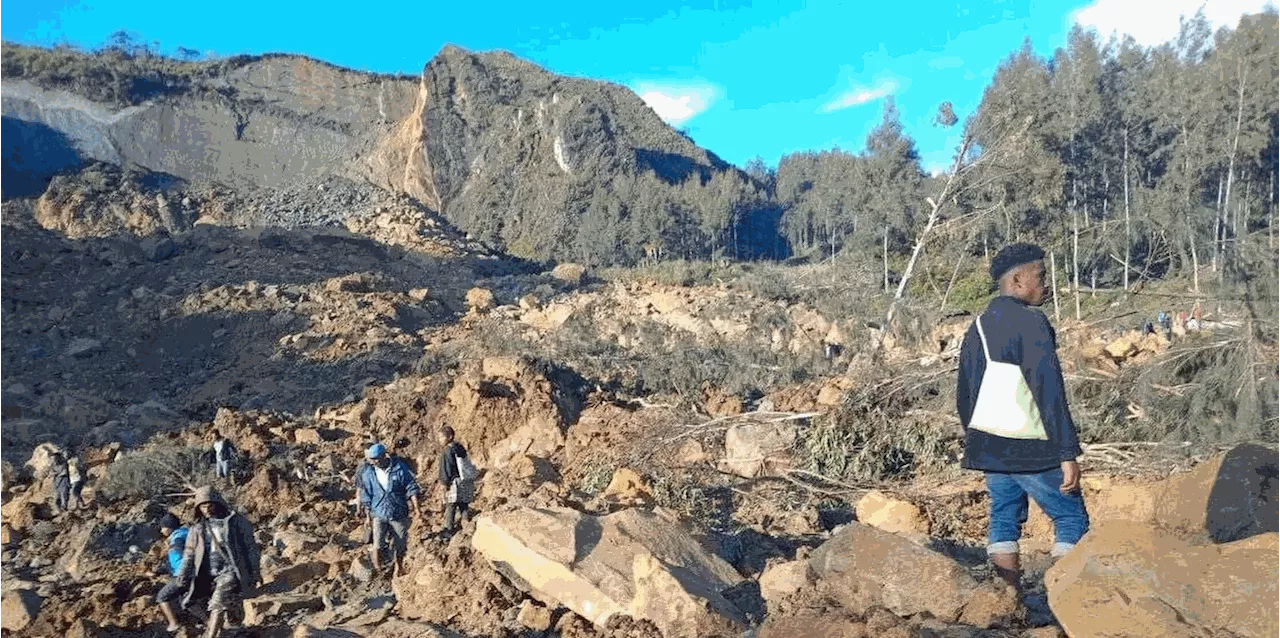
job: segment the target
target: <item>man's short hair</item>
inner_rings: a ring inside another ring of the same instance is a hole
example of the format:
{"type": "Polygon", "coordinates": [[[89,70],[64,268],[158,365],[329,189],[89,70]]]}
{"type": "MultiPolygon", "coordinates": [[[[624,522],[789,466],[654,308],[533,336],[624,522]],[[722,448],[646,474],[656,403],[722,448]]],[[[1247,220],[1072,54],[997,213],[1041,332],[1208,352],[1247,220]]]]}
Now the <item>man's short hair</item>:
{"type": "Polygon", "coordinates": [[[455,436],[455,431],[451,426],[445,425],[440,428],[441,434],[448,438],[452,440],[455,436]]]}
{"type": "Polygon", "coordinates": [[[1020,266],[1045,259],[1045,251],[1037,245],[1028,243],[1015,243],[1006,246],[998,252],[992,260],[990,267],[990,273],[993,280],[998,283],[1004,275],[1020,266]]]}

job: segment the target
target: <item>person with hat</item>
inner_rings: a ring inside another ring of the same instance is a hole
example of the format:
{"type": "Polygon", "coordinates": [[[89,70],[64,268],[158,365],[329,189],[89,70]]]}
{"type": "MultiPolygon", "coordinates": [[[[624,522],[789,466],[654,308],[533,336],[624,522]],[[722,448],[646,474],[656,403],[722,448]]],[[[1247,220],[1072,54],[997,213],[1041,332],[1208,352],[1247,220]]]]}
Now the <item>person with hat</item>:
{"type": "Polygon", "coordinates": [[[381,569],[381,554],[389,535],[394,555],[394,575],[403,573],[403,559],[406,552],[410,517],[409,505],[412,501],[414,515],[421,516],[420,488],[412,470],[403,459],[392,457],[383,443],[374,443],[365,451],[368,462],[359,469],[357,479],[357,491],[358,495],[357,516],[369,516],[372,525],[373,559],[374,569],[381,569]]]}
{"type": "Polygon", "coordinates": [[[181,593],[181,587],[175,577],[180,572],[188,534],[188,530],[173,513],[166,512],[158,521],[161,535],[165,537],[168,545],[167,554],[167,565],[171,578],[157,595],[156,599],[168,623],[168,631],[175,632],[180,628],[172,603],[181,593]]]}
{"type": "Polygon", "coordinates": [[[1028,514],[1028,496],[1053,520],[1055,535],[1054,558],[1067,554],[1088,530],[1089,519],[1080,490],[1080,471],[1076,460],[1082,451],[1069,408],[1064,380],[1056,349],[1056,335],[1046,316],[1036,308],[1046,301],[1044,250],[1032,244],[1017,243],[1004,247],[991,262],[990,274],[999,287],[999,294],[977,318],[967,332],[961,346],[956,400],[959,416],[965,430],[963,467],[984,472],[991,505],[987,553],[998,575],[1016,588],[1020,585],[1019,538],[1028,514]]]}
{"type": "Polygon", "coordinates": [[[206,638],[217,638],[225,624],[227,612],[239,605],[240,599],[253,596],[261,582],[260,549],[255,541],[253,527],[244,516],[232,510],[212,487],[206,486],[195,490],[196,521],[189,530],[180,567],[174,577],[173,591],[162,591],[156,598],[170,623],[170,630],[176,630],[172,604],[181,591],[181,603],[184,608],[194,599],[208,595],[209,616],[206,638]]]}

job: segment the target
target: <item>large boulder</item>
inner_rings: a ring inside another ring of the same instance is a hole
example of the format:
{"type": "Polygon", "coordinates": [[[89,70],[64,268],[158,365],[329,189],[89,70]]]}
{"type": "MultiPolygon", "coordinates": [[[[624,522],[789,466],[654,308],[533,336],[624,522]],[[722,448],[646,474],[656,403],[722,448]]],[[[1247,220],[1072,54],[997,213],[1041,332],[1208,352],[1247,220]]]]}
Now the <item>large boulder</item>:
{"type": "Polygon", "coordinates": [[[791,451],[796,441],[797,429],[793,423],[748,423],[731,426],[725,433],[725,457],[721,464],[723,470],[742,477],[749,478],[766,475],[775,475],[789,469],[791,464],[791,451]]]}
{"type": "Polygon", "coordinates": [[[1166,636],[1212,636],[1275,637],[1280,630],[1277,608],[1277,534],[1270,533],[1223,545],[1193,546],[1176,534],[1153,525],[1126,521],[1111,521],[1094,526],[1070,554],[1058,561],[1045,575],[1051,609],[1067,633],[1074,638],[1104,637],[1111,638],[1166,636]]]}
{"type": "Polygon", "coordinates": [[[0,627],[9,631],[20,631],[35,621],[40,612],[43,599],[33,591],[25,589],[16,589],[5,592],[0,599],[0,627]]]}
{"type": "Polygon", "coordinates": [[[480,516],[471,544],[501,572],[539,600],[549,605],[562,605],[603,628],[616,615],[649,620],[669,638],[739,634],[748,620],[722,593],[742,580],[729,564],[707,551],[678,524],[653,513],[630,508],[601,518],[562,508],[521,508],[480,516]]]}
{"type": "Polygon", "coordinates": [[[843,527],[813,552],[809,559],[810,575],[829,591],[844,591],[868,593],[897,615],[906,617],[926,611],[944,622],[955,622],[980,585],[960,564],[945,556],[900,536],[853,521],[843,527]]]}
{"type": "Polygon", "coordinates": [[[1220,543],[1232,541],[1267,532],[1277,532],[1280,513],[1277,506],[1278,455],[1276,449],[1254,444],[1244,444],[1201,464],[1188,473],[1172,477],[1160,491],[1155,503],[1155,516],[1158,521],[1177,530],[1194,541],[1207,540],[1220,543]]]}

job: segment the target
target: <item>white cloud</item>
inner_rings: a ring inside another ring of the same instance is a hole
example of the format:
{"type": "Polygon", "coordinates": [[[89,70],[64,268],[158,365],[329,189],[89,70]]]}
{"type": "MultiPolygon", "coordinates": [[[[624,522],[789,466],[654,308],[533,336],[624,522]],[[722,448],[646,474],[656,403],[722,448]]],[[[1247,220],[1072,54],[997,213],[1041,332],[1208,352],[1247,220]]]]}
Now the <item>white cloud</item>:
{"type": "Polygon", "coordinates": [[[1269,2],[1264,0],[1161,0],[1152,2],[1132,0],[1096,0],[1069,15],[1069,22],[1095,28],[1104,39],[1114,33],[1132,35],[1137,42],[1146,46],[1155,46],[1175,38],[1178,34],[1180,16],[1191,17],[1202,8],[1207,19],[1215,30],[1222,26],[1235,27],[1242,14],[1260,12],[1269,2]]]}
{"type": "Polygon", "coordinates": [[[828,113],[864,104],[893,94],[898,88],[898,81],[891,79],[880,80],[874,87],[860,87],[856,86],[844,92],[820,108],[820,112],[828,113]]]}
{"type": "Polygon", "coordinates": [[[661,84],[649,82],[635,84],[634,89],[641,99],[657,113],[666,122],[673,125],[679,125],[709,108],[718,96],[719,91],[715,86],[708,84],[661,84]]]}

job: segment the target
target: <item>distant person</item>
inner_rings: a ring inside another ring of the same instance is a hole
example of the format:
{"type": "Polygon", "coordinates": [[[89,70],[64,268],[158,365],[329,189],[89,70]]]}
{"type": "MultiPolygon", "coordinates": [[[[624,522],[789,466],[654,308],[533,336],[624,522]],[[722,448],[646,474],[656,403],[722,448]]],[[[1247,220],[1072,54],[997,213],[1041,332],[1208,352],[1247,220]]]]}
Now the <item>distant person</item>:
{"type": "Polygon", "coordinates": [[[71,490],[70,468],[64,452],[58,451],[50,456],[51,463],[47,472],[52,476],[56,510],[60,513],[68,511],[69,507],[71,490]]]}
{"type": "Polygon", "coordinates": [[[190,528],[178,572],[174,577],[176,583],[171,591],[162,590],[157,600],[163,608],[170,606],[165,615],[173,624],[172,601],[182,592],[181,605],[188,608],[192,600],[208,596],[209,617],[206,638],[218,638],[226,622],[227,611],[238,607],[242,598],[252,596],[261,582],[260,549],[255,541],[253,527],[244,516],[233,511],[213,488],[206,486],[195,490],[196,521],[190,528]]]}
{"type": "Polygon", "coordinates": [[[210,453],[216,468],[216,474],[218,478],[227,478],[234,485],[233,467],[237,454],[237,450],[230,440],[223,437],[219,430],[211,431],[210,440],[211,444],[210,453]]]}
{"type": "Polygon", "coordinates": [[[83,489],[85,484],[86,478],[79,456],[72,454],[68,460],[68,474],[71,506],[75,509],[81,509],[86,507],[83,498],[83,489]]]}
{"type": "Polygon", "coordinates": [[[372,554],[375,569],[382,569],[381,555],[389,535],[394,556],[394,575],[403,574],[403,559],[406,552],[411,510],[409,506],[412,501],[414,515],[421,517],[420,488],[412,470],[403,459],[392,457],[384,444],[375,443],[366,450],[367,463],[358,470],[357,490],[358,494],[357,515],[370,518],[373,545],[372,554]]]}
{"type": "Polygon", "coordinates": [[[457,519],[463,517],[470,519],[470,503],[474,500],[476,471],[464,447],[455,440],[455,433],[452,427],[445,425],[438,432],[438,441],[442,448],[439,463],[439,482],[446,488],[444,534],[452,534],[457,528],[457,519]]]}
{"type": "Polygon", "coordinates": [[[182,525],[178,517],[171,513],[167,513],[159,519],[160,534],[166,538],[167,548],[167,562],[166,566],[170,575],[170,580],[157,595],[156,599],[168,623],[167,631],[177,632],[180,628],[172,603],[181,593],[181,586],[175,578],[181,571],[186,542],[188,537],[188,529],[182,525]]]}
{"type": "Polygon", "coordinates": [[[1045,315],[1034,308],[1045,301],[1043,250],[1035,245],[1019,243],[1004,247],[991,262],[990,273],[999,286],[999,294],[968,330],[961,347],[956,405],[965,431],[964,468],[984,471],[991,504],[988,553],[998,575],[1017,588],[1020,583],[1019,538],[1028,514],[1029,495],[1053,521],[1056,540],[1051,553],[1058,558],[1070,551],[1089,528],[1089,519],[1080,490],[1080,472],[1076,459],[1082,452],[1069,408],[1054,333],[1045,315]]]}

